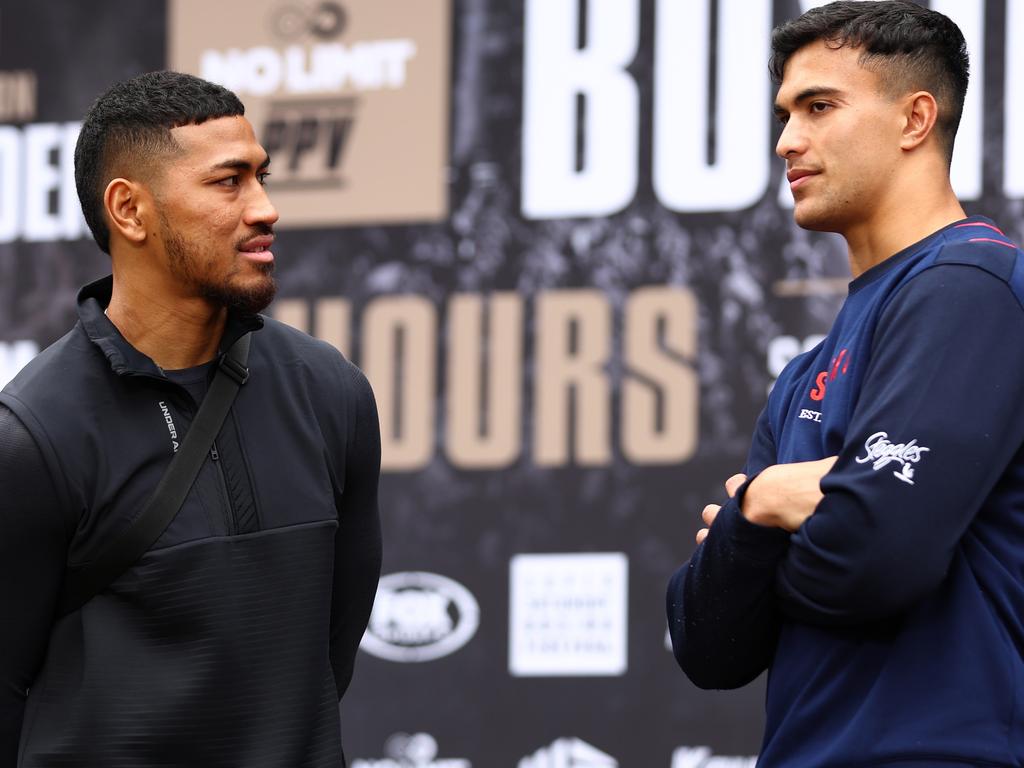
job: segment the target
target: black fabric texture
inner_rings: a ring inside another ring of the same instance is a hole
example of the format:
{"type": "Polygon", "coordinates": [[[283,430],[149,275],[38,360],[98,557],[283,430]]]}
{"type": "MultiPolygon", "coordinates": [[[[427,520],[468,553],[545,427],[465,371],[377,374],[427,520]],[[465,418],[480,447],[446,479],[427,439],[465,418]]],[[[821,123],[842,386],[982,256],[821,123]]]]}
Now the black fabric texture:
{"type": "Polygon", "coordinates": [[[111,288],[109,278],[82,289],[77,327],[30,362],[0,393],[6,419],[0,426],[4,450],[0,478],[4,506],[0,515],[3,706],[0,766],[314,766],[343,764],[337,702],[351,679],[354,657],[371,611],[381,559],[377,490],[380,445],[375,402],[365,376],[333,347],[274,321],[256,316],[230,316],[221,347],[254,329],[249,380],[240,390],[217,439],[181,509],[143,559],[83,608],[54,622],[54,602],[65,570],[88,562],[139,514],[195,418],[196,398],[126,342],[103,312],[111,288]]]}
{"type": "Polygon", "coordinates": [[[31,696],[24,727],[34,748],[21,765],[126,768],[153,765],[266,768],[338,766],[340,743],[334,682],[329,670],[327,646],[335,523],[328,521],[248,535],[215,538],[153,551],[78,614],[63,617],[54,628],[47,662],[31,696]]]}
{"type": "Polygon", "coordinates": [[[208,457],[216,459],[215,440],[247,375],[246,363],[252,336],[246,334],[238,340],[219,363],[213,380],[198,410],[193,424],[181,442],[165,472],[143,508],[120,537],[108,540],[100,555],[79,569],[70,573],[66,579],[58,612],[61,617],[80,608],[135,563],[156,541],[176,515],[208,457]],[[242,379],[235,373],[242,370],[242,379]]]}
{"type": "Polygon", "coordinates": [[[15,766],[27,693],[41,664],[63,575],[68,533],[65,528],[61,506],[45,463],[31,435],[9,409],[0,404],[0,585],[0,708],[0,766],[15,766]]]}

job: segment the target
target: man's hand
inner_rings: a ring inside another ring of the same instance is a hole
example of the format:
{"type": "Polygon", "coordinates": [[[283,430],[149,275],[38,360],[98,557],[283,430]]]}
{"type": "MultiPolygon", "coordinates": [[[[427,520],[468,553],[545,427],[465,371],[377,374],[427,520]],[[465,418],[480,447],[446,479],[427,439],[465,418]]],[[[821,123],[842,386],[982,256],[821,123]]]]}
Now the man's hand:
{"type": "MultiPolygon", "coordinates": [[[[701,517],[708,527],[700,529],[696,535],[696,543],[699,544],[708,536],[709,529],[718,513],[722,505],[710,504],[703,509],[701,517]]],[[[736,474],[728,478],[724,485],[729,498],[733,497],[738,489],[747,479],[745,475],[741,474],[736,474]]]]}
{"type": "Polygon", "coordinates": [[[820,487],[820,480],[831,468],[837,457],[833,456],[821,460],[769,466],[755,478],[748,487],[743,499],[742,512],[746,519],[758,525],[781,528],[792,532],[798,529],[803,522],[814,513],[816,507],[823,497],[820,487]]]}

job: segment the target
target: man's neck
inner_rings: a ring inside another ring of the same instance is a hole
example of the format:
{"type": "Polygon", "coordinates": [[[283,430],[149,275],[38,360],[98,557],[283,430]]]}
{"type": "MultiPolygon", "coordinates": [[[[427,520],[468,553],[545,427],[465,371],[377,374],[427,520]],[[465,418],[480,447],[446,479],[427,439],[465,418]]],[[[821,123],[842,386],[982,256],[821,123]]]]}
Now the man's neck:
{"type": "Polygon", "coordinates": [[[170,299],[159,291],[147,290],[144,283],[118,277],[115,273],[111,300],[106,312],[108,317],[122,335],[135,349],[149,357],[163,370],[173,370],[192,367],[210,361],[216,356],[225,325],[227,313],[225,309],[213,307],[201,299],[170,299]]]}
{"type": "Polygon", "coordinates": [[[874,216],[869,220],[850,228],[842,233],[847,243],[851,272],[854,278],[910,246],[954,222],[963,219],[966,214],[950,187],[929,198],[919,196],[894,194],[890,205],[879,205],[874,216]]]}

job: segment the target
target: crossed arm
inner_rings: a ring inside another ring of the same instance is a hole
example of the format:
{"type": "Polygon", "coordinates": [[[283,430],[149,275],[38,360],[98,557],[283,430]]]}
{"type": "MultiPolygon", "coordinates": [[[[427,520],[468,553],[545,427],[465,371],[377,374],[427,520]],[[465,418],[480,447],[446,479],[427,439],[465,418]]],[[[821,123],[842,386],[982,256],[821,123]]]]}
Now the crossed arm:
{"type": "Polygon", "coordinates": [[[703,687],[734,688],[755,678],[770,662],[783,620],[837,627],[869,623],[908,611],[941,585],[960,541],[1024,441],[1024,411],[1018,404],[1024,385],[1024,367],[1016,361],[1016,351],[1024,347],[1022,307],[1006,284],[986,271],[962,264],[929,269],[904,288],[899,301],[881,317],[859,398],[837,457],[794,464],[778,464],[774,433],[765,414],[759,421],[745,474],[728,479],[726,503],[705,507],[697,550],[672,578],[667,596],[670,631],[677,660],[694,682],[703,687]],[[929,450],[909,475],[897,464],[872,460],[870,444],[883,431],[895,443],[914,443],[929,450]]]}
{"type": "MultiPolygon", "coordinates": [[[[763,526],[778,528],[791,532],[796,531],[813,512],[823,497],[819,482],[835,463],[837,456],[832,456],[821,460],[768,466],[748,487],[741,508],[744,517],[752,523],[763,526]]],[[[722,505],[709,504],[702,510],[702,519],[708,527],[702,528],[696,533],[696,544],[703,543],[722,505]]],[[[725,487],[728,498],[732,499],[747,480],[747,475],[737,473],[726,480],[725,487]]]]}

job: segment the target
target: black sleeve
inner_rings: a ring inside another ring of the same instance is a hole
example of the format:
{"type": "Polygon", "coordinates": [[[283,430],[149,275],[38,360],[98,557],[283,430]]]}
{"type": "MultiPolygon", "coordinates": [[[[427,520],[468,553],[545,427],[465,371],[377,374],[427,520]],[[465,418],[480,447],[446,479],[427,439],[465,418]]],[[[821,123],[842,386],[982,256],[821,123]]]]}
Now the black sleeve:
{"type": "Polygon", "coordinates": [[[23,716],[29,689],[44,657],[67,556],[67,535],[58,495],[40,452],[29,432],[8,408],[0,404],[0,683],[0,768],[15,768],[23,716]]]}
{"type": "Polygon", "coordinates": [[[354,416],[345,455],[345,465],[339,475],[344,477],[344,490],[336,501],[339,524],[336,541],[333,603],[331,621],[331,659],[339,700],[349,685],[359,644],[368,622],[375,595],[381,567],[382,545],[378,505],[378,487],[381,446],[377,411],[372,390],[364,375],[354,366],[349,365],[348,390],[354,399],[354,416]]]}
{"type": "Polygon", "coordinates": [[[857,624],[900,614],[939,586],[946,575],[957,544],[1024,440],[1024,413],[1020,399],[1024,389],[1024,310],[1006,283],[982,268],[959,264],[946,264],[928,269],[907,284],[880,317],[870,364],[837,462],[821,482],[824,498],[794,535],[777,575],[781,609],[798,621],[831,626],[857,624]]]}
{"type": "MultiPolygon", "coordinates": [[[[723,505],[705,541],[697,547],[689,561],[676,571],[668,586],[666,607],[673,650],[677,662],[694,684],[702,688],[737,688],[753,680],[766,668],[774,654],[782,619],[774,592],[775,574],[790,537],[785,531],[751,524],[743,516],[740,507],[749,479],[733,498],[723,505]]],[[[759,419],[744,473],[754,474],[777,461],[767,408],[759,419]]]]}

